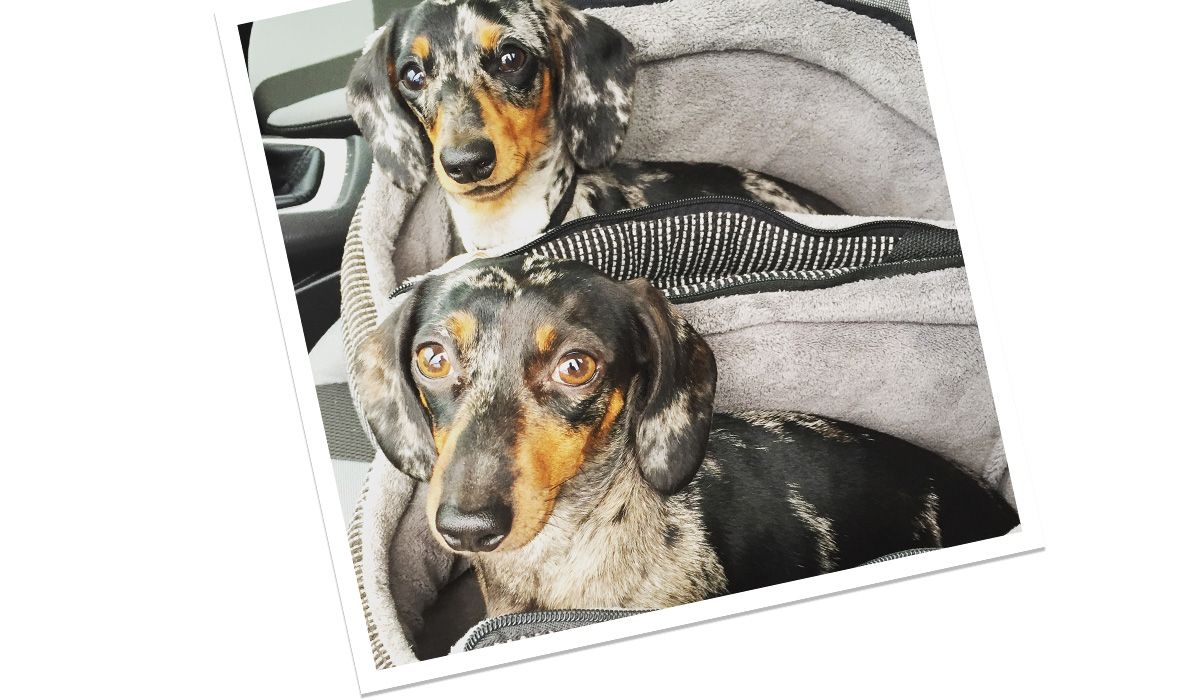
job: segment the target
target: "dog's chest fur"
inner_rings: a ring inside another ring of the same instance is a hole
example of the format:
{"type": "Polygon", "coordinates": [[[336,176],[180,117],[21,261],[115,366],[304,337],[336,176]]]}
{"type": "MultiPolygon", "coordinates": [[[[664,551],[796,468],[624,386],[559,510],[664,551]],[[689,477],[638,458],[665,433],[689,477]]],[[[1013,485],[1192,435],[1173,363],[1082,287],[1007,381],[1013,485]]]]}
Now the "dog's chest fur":
{"type": "Polygon", "coordinates": [[[557,204],[567,182],[550,167],[531,172],[518,183],[502,207],[484,207],[465,205],[452,195],[446,198],[456,232],[466,252],[486,251],[492,254],[499,254],[535,238],[548,224],[553,209],[557,204]]]}
{"type": "Polygon", "coordinates": [[[593,503],[582,493],[559,499],[559,505],[538,538],[519,550],[481,555],[475,560],[490,615],[539,609],[584,608],[655,609],[700,600],[726,591],[726,575],[706,537],[698,505],[699,491],[692,487],[664,500],[648,486],[631,463],[619,469],[601,497],[593,503]]]}

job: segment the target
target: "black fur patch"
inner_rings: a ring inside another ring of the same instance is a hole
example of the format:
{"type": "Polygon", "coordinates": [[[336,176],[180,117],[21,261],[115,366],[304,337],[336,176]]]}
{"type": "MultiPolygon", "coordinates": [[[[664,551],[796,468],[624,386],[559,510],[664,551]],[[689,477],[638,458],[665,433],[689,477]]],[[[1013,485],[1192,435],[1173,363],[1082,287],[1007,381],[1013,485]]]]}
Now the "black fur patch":
{"type": "Polygon", "coordinates": [[[679,530],[677,526],[669,523],[664,532],[664,543],[668,546],[672,546],[677,542],[679,535],[679,530]]]}
{"type": "Polygon", "coordinates": [[[716,414],[712,426],[735,439],[710,440],[710,456],[723,467],[719,477],[698,480],[705,526],[727,575],[731,594],[839,569],[853,567],[882,555],[918,547],[950,546],[1003,535],[1018,524],[1017,514],[1005,501],[951,463],[919,447],[887,435],[823,418],[819,421],[856,438],[852,440],[834,439],[805,425],[806,415],[781,413],[771,420],[716,414]],[[933,516],[933,528],[925,527],[926,516],[933,516]]]}

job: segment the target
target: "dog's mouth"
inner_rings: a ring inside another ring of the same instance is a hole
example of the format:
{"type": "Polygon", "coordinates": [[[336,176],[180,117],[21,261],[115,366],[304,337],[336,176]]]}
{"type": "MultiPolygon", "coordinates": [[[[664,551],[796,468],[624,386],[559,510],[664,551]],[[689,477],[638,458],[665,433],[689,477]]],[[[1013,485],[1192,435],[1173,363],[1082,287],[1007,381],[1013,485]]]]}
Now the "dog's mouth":
{"type": "Polygon", "coordinates": [[[497,199],[501,197],[505,194],[516,184],[518,177],[514,175],[512,178],[496,184],[490,185],[479,185],[459,195],[478,201],[489,201],[497,199]]]}

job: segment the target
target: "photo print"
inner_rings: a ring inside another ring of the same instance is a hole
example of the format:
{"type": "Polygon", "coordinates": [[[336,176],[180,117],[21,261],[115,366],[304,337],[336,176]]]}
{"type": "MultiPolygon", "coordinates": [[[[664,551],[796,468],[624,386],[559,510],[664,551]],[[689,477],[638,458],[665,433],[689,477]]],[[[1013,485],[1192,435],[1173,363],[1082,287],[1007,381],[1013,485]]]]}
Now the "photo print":
{"type": "Polygon", "coordinates": [[[274,16],[217,19],[361,689],[369,692],[1034,549],[1041,545],[1006,454],[909,10],[905,1],[826,0],[356,0],[274,16]]]}

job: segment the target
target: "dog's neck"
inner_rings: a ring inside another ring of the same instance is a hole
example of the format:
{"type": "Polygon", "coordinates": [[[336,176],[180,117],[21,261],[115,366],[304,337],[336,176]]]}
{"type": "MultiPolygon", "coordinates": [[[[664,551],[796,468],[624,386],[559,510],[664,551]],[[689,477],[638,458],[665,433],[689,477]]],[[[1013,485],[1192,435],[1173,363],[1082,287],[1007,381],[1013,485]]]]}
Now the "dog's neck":
{"type": "Polygon", "coordinates": [[[494,552],[474,557],[490,616],[539,609],[602,608],[653,609],[695,601],[723,592],[727,585],[725,574],[707,538],[698,508],[698,496],[695,481],[679,493],[665,499],[646,482],[631,454],[626,451],[611,458],[615,461],[587,469],[565,484],[556,501],[555,509],[541,532],[525,546],[512,552],[494,552]]]}
{"type": "Polygon", "coordinates": [[[456,232],[467,253],[483,252],[489,255],[495,255],[510,251],[532,240],[542,233],[569,187],[575,172],[575,164],[561,141],[555,138],[548,149],[525,169],[512,189],[501,202],[480,203],[447,193],[446,198],[456,232]]]}

